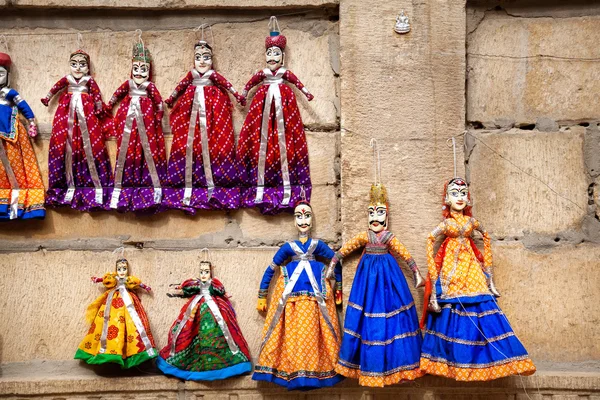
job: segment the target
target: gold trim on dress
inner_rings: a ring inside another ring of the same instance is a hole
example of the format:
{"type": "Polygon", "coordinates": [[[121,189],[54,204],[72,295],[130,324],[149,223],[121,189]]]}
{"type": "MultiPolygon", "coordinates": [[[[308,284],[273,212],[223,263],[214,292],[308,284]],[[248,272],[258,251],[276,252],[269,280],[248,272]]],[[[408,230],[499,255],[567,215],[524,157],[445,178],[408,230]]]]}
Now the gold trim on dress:
{"type": "Polygon", "coordinates": [[[484,346],[492,342],[501,340],[510,337],[515,336],[514,332],[508,332],[504,334],[495,337],[489,338],[484,341],[471,341],[463,339],[453,338],[447,336],[441,333],[435,331],[425,330],[426,334],[430,334],[438,337],[449,342],[467,345],[475,345],[484,346]]]}

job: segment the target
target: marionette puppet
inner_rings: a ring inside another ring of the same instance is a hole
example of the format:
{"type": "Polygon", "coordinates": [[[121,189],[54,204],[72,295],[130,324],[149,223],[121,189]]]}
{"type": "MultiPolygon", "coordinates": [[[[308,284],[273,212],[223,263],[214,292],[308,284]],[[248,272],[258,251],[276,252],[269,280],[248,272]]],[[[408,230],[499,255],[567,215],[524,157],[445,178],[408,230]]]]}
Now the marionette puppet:
{"type": "Polygon", "coordinates": [[[422,340],[414,300],[396,258],[404,259],[413,274],[415,288],[423,286],[424,282],[415,262],[403,244],[388,229],[388,199],[386,189],[381,183],[376,183],[371,186],[368,213],[369,230],[360,233],[344,244],[331,261],[328,271],[328,277],[333,273],[333,269],[337,262],[359,248],[365,248],[358,264],[347,306],[344,325],[344,332],[339,359],[336,369],[338,373],[350,378],[358,379],[361,386],[380,387],[418,378],[424,374],[419,368],[419,359],[422,340]]]}
{"type": "Polygon", "coordinates": [[[136,366],[147,360],[154,358],[158,355],[151,332],[147,316],[139,298],[133,290],[140,288],[150,292],[151,288],[141,282],[139,278],[129,275],[129,262],[124,258],[117,260],[115,271],[105,274],[103,278],[91,277],[93,283],[102,283],[108,290],[88,306],[86,313],[86,319],[91,325],[90,329],[80,344],[74,359],[80,359],[89,364],[96,364],[115,363],[126,369],[136,366]]]}
{"type": "Polygon", "coordinates": [[[123,83],[114,93],[108,104],[110,111],[119,100],[122,100],[115,117],[114,122],[118,143],[117,157],[114,175],[114,187],[110,201],[110,208],[120,211],[150,212],[157,211],[161,203],[166,175],[167,163],[164,139],[161,123],[163,115],[162,97],[152,80],[152,62],[150,52],[144,45],[141,41],[136,43],[133,49],[131,78],[123,83]]]}
{"type": "Polygon", "coordinates": [[[49,186],[46,203],[54,206],[67,205],[79,210],[84,211],[109,209],[110,189],[113,185],[112,172],[108,154],[104,140],[104,132],[109,133],[112,128],[112,120],[105,112],[100,90],[96,82],[90,75],[90,56],[82,50],[78,50],[70,55],[69,62],[71,73],[58,81],[41,101],[46,107],[54,95],[66,88],[60,97],[53,122],[52,133],[49,146],[49,186]]]}
{"type": "Polygon", "coordinates": [[[245,104],[245,99],[234,89],[229,81],[213,69],[213,46],[204,40],[204,33],[202,39],[194,45],[194,67],[180,82],[165,103],[171,107],[175,104],[170,115],[170,122],[173,138],[168,167],[168,187],[165,191],[165,207],[179,209],[193,215],[199,209],[215,209],[228,210],[240,208],[239,170],[235,157],[235,143],[232,116],[232,105],[228,93],[232,94],[240,104],[245,104]]]}
{"type": "Polygon", "coordinates": [[[287,242],[276,253],[271,264],[266,270],[260,285],[257,308],[260,311],[267,311],[260,351],[252,379],[272,382],[290,389],[306,390],[332,386],[344,379],[335,371],[341,340],[339,325],[336,310],[336,303],[341,304],[342,297],[341,284],[341,268],[336,268],[335,273],[337,282],[335,296],[329,281],[324,277],[325,265],[315,257],[331,259],[334,253],[325,243],[309,236],[313,221],[313,211],[309,203],[304,200],[297,203],[294,211],[296,228],[300,231],[298,240],[287,242]],[[267,294],[270,283],[276,269],[280,270],[273,296],[273,300],[267,310],[267,294]]]}
{"type": "Polygon", "coordinates": [[[181,295],[167,294],[171,297],[180,297],[189,298],[169,331],[168,343],[160,352],[157,362],[158,368],[166,374],[187,380],[209,381],[222,379],[247,373],[252,370],[248,345],[242,334],[232,305],[221,282],[213,277],[212,266],[209,261],[202,261],[200,265],[199,278],[189,279],[175,287],[182,291],[181,295]]]}
{"type": "Polygon", "coordinates": [[[44,197],[45,191],[34,151],[29,136],[33,138],[37,136],[37,127],[33,111],[20,94],[9,86],[9,78],[11,66],[11,57],[5,53],[0,53],[0,220],[45,218],[44,197]],[[19,117],[19,111],[28,121],[28,132],[19,117]]]}
{"type": "Polygon", "coordinates": [[[445,183],[442,212],[444,219],[429,235],[427,241],[428,276],[425,293],[424,310],[421,326],[427,323],[422,348],[420,367],[424,372],[461,381],[487,381],[511,375],[532,375],[536,369],[523,346],[513,331],[506,317],[494,299],[500,295],[494,285],[492,269],[491,238],[478,220],[472,217],[471,200],[467,183],[461,178],[456,177],[445,183]],[[472,236],[474,231],[479,231],[483,238],[484,250],[483,256],[475,245],[472,236]],[[439,235],[445,235],[445,239],[434,258],[434,242],[439,235]]]}
{"type": "Polygon", "coordinates": [[[271,17],[270,25],[271,31],[265,42],[267,68],[256,73],[244,87],[244,98],[255,85],[261,85],[255,94],[241,131],[238,146],[237,156],[242,169],[242,180],[244,188],[242,192],[242,207],[256,207],[264,214],[274,214],[284,211],[292,211],[295,204],[301,199],[300,194],[302,186],[306,189],[306,197],[310,201],[311,185],[308,152],[303,123],[293,90],[286,82],[293,84],[310,100],[314,97],[295,75],[284,67],[285,50],[287,39],[281,33],[275,17],[271,17]]]}

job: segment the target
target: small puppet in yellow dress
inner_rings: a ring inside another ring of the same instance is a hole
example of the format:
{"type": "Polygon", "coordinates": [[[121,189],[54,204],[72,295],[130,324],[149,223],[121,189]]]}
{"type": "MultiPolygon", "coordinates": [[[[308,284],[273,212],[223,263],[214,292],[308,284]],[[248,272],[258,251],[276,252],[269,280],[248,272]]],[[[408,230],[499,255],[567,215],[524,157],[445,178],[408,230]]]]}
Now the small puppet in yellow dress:
{"type": "Polygon", "coordinates": [[[156,357],[157,353],[146,313],[137,295],[134,290],[140,288],[150,292],[151,288],[141,282],[139,278],[129,275],[129,262],[124,258],[117,260],[115,271],[105,274],[103,278],[91,277],[93,283],[102,283],[108,290],[97,298],[88,308],[86,312],[86,319],[91,325],[87,334],[81,342],[75,355],[75,359],[81,359],[91,364],[117,363],[123,368],[130,368],[138,365],[145,361],[156,357]]]}
{"type": "Polygon", "coordinates": [[[472,217],[471,202],[468,185],[462,178],[455,177],[446,183],[444,190],[443,221],[430,234],[427,240],[428,274],[425,295],[425,308],[421,326],[426,325],[420,364],[421,369],[429,374],[438,375],[461,381],[486,381],[515,374],[530,375],[536,371],[535,366],[495,300],[500,295],[494,285],[492,267],[491,238],[479,221],[472,217]],[[483,238],[484,248],[483,256],[479,251],[472,238],[474,231],[479,231],[483,238]],[[434,258],[434,242],[439,235],[445,235],[445,239],[434,258]]]}

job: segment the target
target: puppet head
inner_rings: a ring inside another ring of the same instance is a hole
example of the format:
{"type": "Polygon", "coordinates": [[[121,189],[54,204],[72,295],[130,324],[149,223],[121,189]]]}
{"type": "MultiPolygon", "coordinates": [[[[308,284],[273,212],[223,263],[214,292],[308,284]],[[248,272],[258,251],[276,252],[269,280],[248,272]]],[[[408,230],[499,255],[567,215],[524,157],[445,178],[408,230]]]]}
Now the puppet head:
{"type": "Polygon", "coordinates": [[[467,183],[461,178],[456,177],[447,182],[444,188],[444,202],[443,211],[444,217],[449,216],[451,211],[454,212],[461,212],[466,215],[471,216],[471,199],[467,183]]]}
{"type": "Polygon", "coordinates": [[[305,200],[301,200],[296,203],[294,210],[295,224],[297,229],[301,235],[308,236],[312,228],[313,224],[313,211],[311,205],[305,200]]]}
{"type": "Polygon", "coordinates": [[[0,53],[0,88],[2,88],[9,85],[9,76],[10,68],[12,63],[11,59],[9,55],[5,53],[0,53]]]}
{"type": "Polygon", "coordinates": [[[270,30],[270,35],[265,39],[266,59],[267,66],[271,71],[275,71],[281,67],[284,63],[284,52],[287,41],[286,37],[280,34],[280,30],[277,21],[276,17],[272,17],[269,24],[270,30]]]}
{"type": "Polygon", "coordinates": [[[88,54],[82,50],[77,50],[70,55],[69,62],[72,76],[76,79],[80,79],[84,76],[88,75],[90,70],[90,58],[88,54]]]}
{"type": "Polygon", "coordinates": [[[129,274],[129,265],[128,261],[124,258],[123,258],[116,261],[115,271],[118,277],[121,278],[126,278],[129,274]]]}
{"type": "Polygon", "coordinates": [[[150,53],[148,49],[144,47],[143,43],[136,43],[133,48],[132,61],[132,65],[131,76],[136,84],[139,85],[151,79],[151,62],[152,62],[150,53]]]}
{"type": "Polygon", "coordinates": [[[387,190],[383,184],[372,184],[370,192],[370,200],[368,210],[369,217],[368,218],[370,230],[376,233],[380,232],[387,228],[388,222],[388,203],[387,190]]]}
{"type": "Polygon", "coordinates": [[[212,48],[205,40],[200,40],[195,44],[194,49],[194,64],[195,68],[199,73],[203,74],[211,69],[213,64],[212,57],[213,55],[212,48]]]}
{"type": "Polygon", "coordinates": [[[204,283],[205,282],[207,282],[212,279],[212,264],[208,261],[202,261],[200,262],[199,271],[200,281],[204,283]]]}

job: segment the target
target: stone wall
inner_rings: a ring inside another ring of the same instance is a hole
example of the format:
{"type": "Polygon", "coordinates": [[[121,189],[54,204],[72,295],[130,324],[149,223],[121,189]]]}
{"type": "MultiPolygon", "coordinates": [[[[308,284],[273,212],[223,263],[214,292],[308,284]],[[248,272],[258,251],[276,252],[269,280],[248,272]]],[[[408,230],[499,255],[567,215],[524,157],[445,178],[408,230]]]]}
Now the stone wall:
{"type": "MultiPolygon", "coordinates": [[[[143,29],[144,42],[154,55],[156,84],[165,98],[192,65],[194,28],[202,23],[214,24],[216,68],[239,89],[263,63],[263,42],[269,15],[277,13],[288,42],[286,63],[316,96],[310,104],[297,92],[309,143],[317,236],[335,248],[366,227],[365,207],[374,173],[369,138],[377,138],[381,153],[382,181],[387,185],[391,202],[391,229],[412,253],[424,274],[426,270],[425,237],[440,221],[442,183],[453,175],[452,154],[447,139],[465,131],[464,149],[459,145],[459,175],[465,172],[472,185],[476,216],[492,233],[499,302],[540,370],[534,377],[467,385],[431,377],[383,390],[362,390],[353,381],[311,394],[286,394],[274,385],[259,384],[245,377],[207,384],[185,383],[157,375],[151,366],[125,372],[91,368],[71,359],[87,327],[83,318],[86,305],[101,292],[88,278],[113,268],[113,249],[124,244],[135,275],[153,287],[154,295],[141,295],[159,348],[166,343],[167,331],[182,303],[166,297],[168,285],[194,275],[201,247],[210,247],[217,275],[229,290],[252,355],[256,357],[264,317],[254,309],[259,280],[279,244],[296,236],[291,215],[265,217],[253,210],[202,212],[193,218],[177,212],[143,217],[113,213],[83,213],[67,210],[50,210],[45,221],[13,222],[0,226],[0,306],[0,398],[83,399],[367,399],[527,399],[600,398],[600,331],[597,327],[600,278],[600,227],[596,215],[600,197],[596,182],[600,173],[599,59],[600,9],[578,0],[566,4],[526,0],[493,2],[440,0],[383,2],[302,0],[264,1],[163,1],[0,0],[0,34],[6,34],[15,66],[12,79],[20,93],[34,107],[42,132],[34,147],[45,176],[51,117],[56,105],[46,109],[37,100],[68,70],[68,55],[76,46],[76,30],[83,31],[85,47],[91,55],[93,72],[106,100],[127,77],[135,28],[143,29]],[[392,32],[398,10],[404,9],[411,19],[412,31],[404,36],[392,32]]],[[[349,295],[357,259],[355,255],[344,264],[344,292],[349,295]]],[[[233,119],[238,134],[246,110],[236,105],[233,119]]],[[[116,142],[107,143],[114,163],[116,142]]],[[[413,292],[420,309],[423,292],[413,292]]]]}

